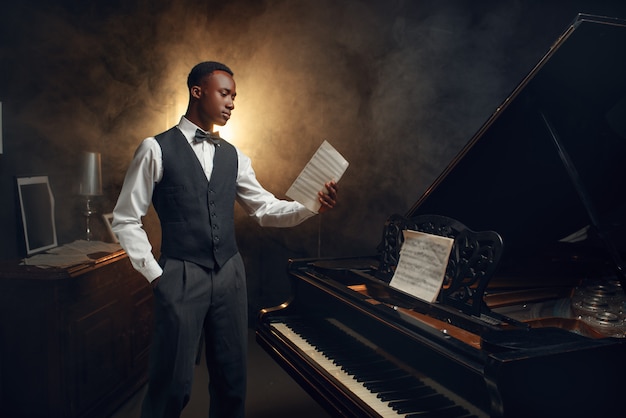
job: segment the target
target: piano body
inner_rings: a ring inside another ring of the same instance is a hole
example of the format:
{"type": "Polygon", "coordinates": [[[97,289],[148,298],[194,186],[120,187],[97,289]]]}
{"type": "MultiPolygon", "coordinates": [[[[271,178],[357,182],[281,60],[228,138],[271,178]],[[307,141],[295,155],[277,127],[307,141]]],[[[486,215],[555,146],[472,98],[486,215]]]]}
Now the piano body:
{"type": "Polygon", "coordinates": [[[288,270],[294,288],[291,299],[281,305],[260,311],[255,338],[287,372],[335,417],[453,417],[626,416],[626,331],[623,263],[626,202],[626,21],[581,14],[408,212],[387,221],[378,254],[362,257],[290,260],[288,270]],[[461,283],[461,293],[445,293],[446,281],[435,303],[423,302],[388,285],[399,244],[387,239],[391,229],[410,228],[415,219],[432,214],[456,220],[474,231],[496,231],[504,242],[493,272],[477,281],[461,283]]]}

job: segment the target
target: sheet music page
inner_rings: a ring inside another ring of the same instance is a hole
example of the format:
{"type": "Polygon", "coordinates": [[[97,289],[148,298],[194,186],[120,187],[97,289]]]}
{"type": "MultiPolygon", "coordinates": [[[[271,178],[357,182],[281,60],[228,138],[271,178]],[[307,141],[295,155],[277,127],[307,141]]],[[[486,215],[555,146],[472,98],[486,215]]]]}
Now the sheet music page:
{"type": "Polygon", "coordinates": [[[401,249],[397,268],[389,284],[390,286],[430,303],[434,302],[441,288],[454,240],[446,237],[409,230],[403,231],[404,239],[401,249]]]}
{"type": "Polygon", "coordinates": [[[348,167],[349,164],[339,152],[326,141],[324,141],[288,190],[285,195],[294,200],[299,202],[313,212],[317,213],[321,206],[317,196],[319,191],[326,191],[324,184],[332,180],[338,182],[348,167]]]}

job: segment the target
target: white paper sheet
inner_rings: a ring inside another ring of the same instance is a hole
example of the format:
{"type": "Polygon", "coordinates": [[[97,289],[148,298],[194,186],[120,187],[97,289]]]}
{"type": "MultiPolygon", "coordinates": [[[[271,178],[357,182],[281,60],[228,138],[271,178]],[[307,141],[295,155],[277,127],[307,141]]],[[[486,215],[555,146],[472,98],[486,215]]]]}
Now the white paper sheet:
{"type": "Polygon", "coordinates": [[[76,241],[64,245],[50,250],[44,253],[34,255],[23,260],[23,264],[36,266],[44,268],[49,267],[59,267],[63,268],[93,261],[88,255],[89,254],[100,252],[112,253],[121,249],[120,245],[116,243],[108,243],[97,241],[76,240],[76,241]]]}
{"type": "Polygon", "coordinates": [[[446,237],[409,230],[403,231],[404,239],[401,249],[397,268],[389,284],[390,286],[428,302],[434,302],[441,288],[454,240],[446,237]]]}
{"type": "Polygon", "coordinates": [[[317,195],[319,191],[326,191],[325,187],[325,183],[331,181],[338,182],[347,169],[349,164],[339,152],[326,141],[324,141],[285,194],[290,198],[299,202],[312,211],[317,213],[321,206],[317,195]]]}

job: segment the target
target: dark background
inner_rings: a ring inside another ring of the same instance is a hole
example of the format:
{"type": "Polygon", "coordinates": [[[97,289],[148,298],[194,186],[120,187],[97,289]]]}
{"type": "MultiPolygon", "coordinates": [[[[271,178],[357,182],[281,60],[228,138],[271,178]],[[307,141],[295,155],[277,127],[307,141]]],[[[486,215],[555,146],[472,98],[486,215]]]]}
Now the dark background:
{"type": "MultiPolygon", "coordinates": [[[[15,181],[16,176],[48,175],[56,202],[57,233],[60,245],[83,237],[82,199],[77,195],[81,151],[101,152],[104,194],[95,201],[101,213],[112,211],[128,165],[139,142],[176,124],[187,104],[186,77],[191,67],[202,60],[222,61],[234,69],[238,92],[233,118],[222,134],[252,158],[257,175],[264,186],[281,198],[322,141],[327,139],[351,164],[340,184],[340,203],[336,209],[292,229],[262,229],[237,209],[238,241],[248,269],[251,312],[283,302],[290,292],[285,270],[288,258],[374,254],[386,218],[393,213],[405,213],[563,32],[579,12],[626,18],[626,2],[619,1],[357,0],[260,0],[256,1],[142,0],[28,0],[0,5],[0,96],[3,112],[3,152],[0,156],[0,260],[23,257],[15,181]]],[[[159,246],[158,221],[153,212],[144,220],[157,254],[159,246]]]]}

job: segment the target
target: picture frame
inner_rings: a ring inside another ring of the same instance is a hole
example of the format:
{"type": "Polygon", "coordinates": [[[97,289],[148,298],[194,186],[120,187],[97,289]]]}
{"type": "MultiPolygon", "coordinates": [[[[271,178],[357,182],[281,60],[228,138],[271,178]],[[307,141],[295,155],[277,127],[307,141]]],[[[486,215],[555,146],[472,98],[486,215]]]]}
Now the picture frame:
{"type": "Polygon", "coordinates": [[[113,215],[113,213],[104,213],[106,214],[102,214],[102,216],[106,229],[107,241],[115,243],[119,243],[119,241],[112,229],[113,215]]]}
{"type": "Polygon", "coordinates": [[[25,242],[26,255],[30,256],[58,246],[55,217],[55,204],[54,197],[49,182],[48,176],[36,176],[32,177],[20,177],[16,178],[20,206],[20,210],[25,242]]]}

